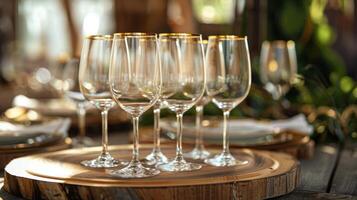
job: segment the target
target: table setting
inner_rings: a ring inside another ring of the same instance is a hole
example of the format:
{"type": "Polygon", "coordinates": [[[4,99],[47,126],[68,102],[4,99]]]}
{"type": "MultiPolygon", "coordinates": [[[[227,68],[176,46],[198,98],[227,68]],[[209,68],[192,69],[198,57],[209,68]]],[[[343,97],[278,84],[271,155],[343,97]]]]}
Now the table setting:
{"type": "MultiPolygon", "coordinates": [[[[83,104],[100,111],[102,131],[100,148],[84,142],[71,149],[32,155],[12,160],[4,169],[4,189],[12,195],[25,180],[33,182],[27,190],[17,194],[25,198],[36,198],[36,194],[47,199],[52,199],[55,193],[64,197],[85,199],[86,193],[98,190],[109,197],[128,192],[142,199],[158,198],[157,191],[164,192],[167,198],[175,198],[177,192],[184,193],[187,198],[198,199],[232,198],[237,195],[245,199],[258,199],[279,196],[293,191],[299,183],[300,164],[294,156],[279,152],[259,150],[259,147],[270,146],[288,143],[294,140],[293,136],[287,132],[299,132],[302,136],[309,137],[313,129],[302,114],[286,119],[269,121],[249,119],[229,119],[230,111],[241,103],[248,96],[251,83],[251,75],[248,38],[231,35],[209,36],[207,41],[203,41],[201,34],[175,33],[150,34],[146,33],[116,33],[112,35],[93,35],[85,37],[79,62],[73,68],[73,61],[68,62],[72,70],[69,74],[76,74],[74,78],[67,79],[64,75],[62,90],[72,101],[67,98],[60,102],[50,100],[44,103],[22,96],[15,96],[14,107],[51,118],[42,123],[35,123],[28,125],[13,125],[8,122],[3,123],[2,135],[6,136],[11,133],[21,135],[28,144],[32,142],[39,146],[44,138],[38,133],[45,132],[48,142],[60,132],[62,139],[70,140],[66,135],[70,122],[69,118],[54,118],[78,110],[80,135],[84,130],[83,104]],[[132,145],[109,145],[108,124],[108,112],[117,105],[132,118],[133,128],[132,145]],[[140,116],[153,107],[154,123],[151,133],[153,144],[139,144],[139,137],[146,134],[140,132],[139,123],[140,116]],[[203,119],[203,108],[211,100],[223,113],[223,119],[203,119]],[[79,190],[86,188],[84,193],[76,194],[69,192],[55,192],[57,187],[64,188],[73,187],[79,190]],[[168,118],[160,119],[160,111],[164,107],[176,114],[176,119],[168,118]],[[196,121],[191,118],[184,120],[184,113],[195,105],[197,110],[196,121]],[[168,139],[176,140],[176,144],[160,142],[163,131],[168,139]],[[201,196],[201,190],[213,192],[218,195],[201,196]],[[187,141],[195,144],[195,148],[190,152],[187,146],[187,141]],[[260,189],[274,187],[282,189],[269,191],[260,189]]],[[[7,144],[11,141],[2,140],[7,144]]]]}
{"type": "Polygon", "coordinates": [[[276,200],[357,199],[357,94],[356,45],[357,3],[351,0],[302,0],[251,1],[219,0],[210,1],[166,0],[155,1],[91,0],[18,0],[0,2],[0,200],[48,199],[85,200],[121,199],[126,200],[249,200],[272,199],[276,200]]]}

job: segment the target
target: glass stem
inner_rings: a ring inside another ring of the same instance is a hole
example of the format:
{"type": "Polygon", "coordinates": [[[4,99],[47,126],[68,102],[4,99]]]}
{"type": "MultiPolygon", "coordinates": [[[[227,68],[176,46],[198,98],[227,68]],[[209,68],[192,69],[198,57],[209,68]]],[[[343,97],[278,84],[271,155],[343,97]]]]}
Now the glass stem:
{"type": "Polygon", "coordinates": [[[154,152],[160,152],[160,105],[158,108],[154,108],[154,139],[153,137],[154,141],[154,152]]]}
{"type": "Polygon", "coordinates": [[[132,118],[133,124],[133,147],[132,158],[132,162],[138,163],[139,161],[139,117],[134,117],[132,118]]]}
{"type": "Polygon", "coordinates": [[[182,139],[183,123],[183,115],[182,113],[178,113],[177,115],[176,113],[177,121],[177,125],[178,123],[177,130],[177,139],[176,152],[176,156],[175,160],[177,161],[181,161],[185,159],[183,159],[182,144],[182,139]]]}
{"type": "Polygon", "coordinates": [[[78,123],[79,133],[79,137],[83,138],[84,136],[85,138],[85,131],[86,133],[85,126],[85,121],[86,111],[84,103],[78,103],[77,106],[78,123]]]}
{"type": "Polygon", "coordinates": [[[107,154],[108,152],[108,119],[107,121],[108,117],[108,110],[103,110],[101,111],[102,121],[102,154],[107,154]]]}
{"type": "Polygon", "coordinates": [[[196,135],[195,148],[198,149],[203,149],[203,141],[201,129],[202,120],[203,112],[203,106],[196,106],[196,135]]]}
{"type": "Polygon", "coordinates": [[[224,111],[224,117],[223,126],[224,124],[223,129],[223,153],[225,154],[229,154],[229,135],[227,130],[229,115],[230,115],[230,111],[224,111]]]}

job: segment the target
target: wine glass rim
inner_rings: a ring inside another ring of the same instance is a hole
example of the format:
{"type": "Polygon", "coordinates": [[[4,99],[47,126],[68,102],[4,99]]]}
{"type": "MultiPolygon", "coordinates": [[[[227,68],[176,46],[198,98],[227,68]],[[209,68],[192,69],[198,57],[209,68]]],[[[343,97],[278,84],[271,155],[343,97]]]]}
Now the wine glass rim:
{"type": "Polygon", "coordinates": [[[269,41],[267,40],[263,42],[263,44],[272,45],[282,48],[288,46],[286,47],[291,47],[295,45],[295,42],[292,40],[275,40],[269,41]]]}
{"type": "Polygon", "coordinates": [[[211,39],[226,40],[246,40],[247,38],[247,36],[230,35],[211,35],[207,37],[209,38],[207,39],[211,39]]]}
{"type": "Polygon", "coordinates": [[[113,36],[111,35],[89,35],[85,37],[85,39],[92,40],[112,40],[113,38],[113,36]]]}
{"type": "Polygon", "coordinates": [[[168,38],[200,38],[200,40],[202,36],[201,34],[185,33],[160,33],[159,36],[159,38],[165,37],[168,38]]]}
{"type": "Polygon", "coordinates": [[[200,42],[202,44],[208,44],[208,40],[205,39],[200,42]]]}
{"type": "Polygon", "coordinates": [[[117,36],[121,37],[125,37],[132,36],[130,37],[137,36],[135,37],[142,36],[155,36],[158,34],[154,33],[138,32],[123,32],[119,33],[115,33],[113,34],[115,38],[117,36]]]}

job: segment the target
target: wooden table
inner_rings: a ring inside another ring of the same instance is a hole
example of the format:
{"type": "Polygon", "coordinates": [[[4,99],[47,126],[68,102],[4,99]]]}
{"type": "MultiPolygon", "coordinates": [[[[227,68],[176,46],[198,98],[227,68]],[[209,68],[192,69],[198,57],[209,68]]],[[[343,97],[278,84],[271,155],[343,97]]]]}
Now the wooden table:
{"type": "MultiPolygon", "coordinates": [[[[277,198],[282,200],[293,199],[357,199],[357,143],[353,144],[347,144],[343,147],[336,144],[317,144],[314,156],[311,160],[301,160],[301,184],[295,191],[287,195],[277,198]]],[[[129,131],[126,130],[113,133],[110,134],[110,144],[127,144],[129,131]]],[[[2,190],[0,190],[0,199],[9,200],[17,200],[18,198],[8,194],[2,190]]],[[[0,174],[0,189],[2,186],[2,174],[0,174]]],[[[99,141],[100,139],[99,134],[96,134],[95,138],[99,141]]]]}
{"type": "Polygon", "coordinates": [[[346,144],[345,146],[341,146],[334,144],[320,144],[316,146],[314,157],[310,160],[301,160],[301,183],[298,189],[288,195],[278,198],[279,200],[302,199],[357,199],[357,143],[353,144],[346,144]]]}

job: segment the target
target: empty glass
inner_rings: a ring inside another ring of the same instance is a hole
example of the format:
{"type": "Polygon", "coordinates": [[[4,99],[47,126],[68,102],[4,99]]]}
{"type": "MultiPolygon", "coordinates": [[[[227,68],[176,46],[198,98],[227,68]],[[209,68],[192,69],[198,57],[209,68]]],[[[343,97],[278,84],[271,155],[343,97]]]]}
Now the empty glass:
{"type": "Polygon", "coordinates": [[[223,149],[221,153],[211,158],[205,160],[205,163],[215,166],[230,166],[247,164],[247,161],[234,158],[229,150],[229,136],[227,126],[230,111],[245,99],[249,92],[251,84],[251,70],[249,53],[247,39],[246,37],[240,37],[231,35],[227,36],[210,36],[209,38],[206,57],[207,80],[206,87],[208,95],[212,97],[213,103],[221,109],[224,115],[223,128],[223,149]]]}
{"type": "Polygon", "coordinates": [[[102,121],[102,152],[96,159],[83,161],[81,162],[84,166],[98,168],[113,167],[117,166],[121,163],[111,156],[108,151],[108,137],[107,122],[108,112],[115,104],[115,103],[111,96],[109,86],[109,65],[112,42],[112,36],[108,35],[93,35],[85,38],[82,49],[80,63],[79,80],[80,90],[84,97],[97,107],[101,111],[102,121]]]}
{"type": "Polygon", "coordinates": [[[288,91],[295,76],[297,68],[296,54],[295,49],[295,43],[292,41],[274,41],[270,42],[266,41],[262,45],[261,51],[260,66],[260,78],[266,90],[271,93],[274,100],[279,100],[288,91]]]}
{"type": "Polygon", "coordinates": [[[133,148],[132,159],[128,166],[122,169],[113,171],[111,173],[112,175],[124,178],[141,178],[154,176],[160,173],[159,169],[143,166],[139,159],[139,117],[146,111],[155,104],[158,99],[160,94],[161,78],[157,41],[156,34],[130,33],[126,34],[114,34],[114,40],[113,44],[110,68],[110,87],[112,95],[116,102],[120,107],[131,115],[133,123],[133,148]]]}
{"type": "Polygon", "coordinates": [[[86,132],[85,128],[86,126],[85,122],[86,112],[89,103],[80,91],[79,83],[78,79],[79,75],[79,59],[73,58],[65,65],[62,76],[62,88],[64,96],[69,99],[76,103],[77,106],[78,124],[79,135],[73,138],[72,137],[73,145],[77,147],[90,146],[94,145],[94,141],[90,138],[86,136],[86,132]]]}
{"type": "MultiPolygon", "coordinates": [[[[195,146],[193,150],[183,155],[187,158],[196,159],[200,159],[202,160],[207,158],[210,156],[210,152],[205,149],[204,144],[203,137],[201,129],[202,120],[203,116],[203,112],[204,106],[210,102],[211,100],[210,96],[208,96],[206,92],[205,92],[201,99],[197,102],[195,107],[196,113],[196,118],[195,122],[196,126],[195,131],[196,133],[195,146]]],[[[206,53],[208,41],[203,39],[202,43],[204,50],[204,54],[206,53]]]]}
{"type": "Polygon", "coordinates": [[[162,98],[168,106],[169,109],[176,113],[177,121],[177,134],[176,157],[171,161],[169,163],[158,165],[158,168],[164,171],[189,171],[196,170],[201,168],[201,164],[191,163],[184,160],[182,149],[183,114],[198,102],[204,93],[205,81],[204,56],[202,44],[201,35],[181,34],[162,34],[159,36],[160,56],[162,74],[162,98]]]}

